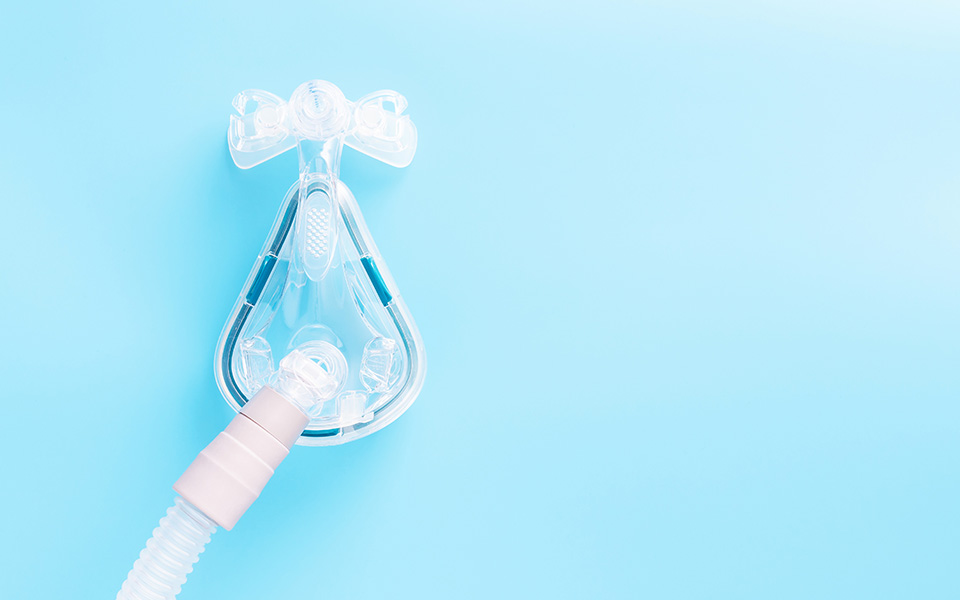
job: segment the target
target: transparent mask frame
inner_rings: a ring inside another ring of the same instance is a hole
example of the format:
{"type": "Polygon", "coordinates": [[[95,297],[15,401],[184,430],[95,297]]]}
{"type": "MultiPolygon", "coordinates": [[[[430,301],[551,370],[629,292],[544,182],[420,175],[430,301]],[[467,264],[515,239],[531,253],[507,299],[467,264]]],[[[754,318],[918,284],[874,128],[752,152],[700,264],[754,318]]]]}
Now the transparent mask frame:
{"type": "MultiPolygon", "coordinates": [[[[339,157],[344,144],[396,167],[408,166],[416,150],[417,132],[405,110],[407,101],[395,91],[379,91],[350,103],[335,85],[317,79],[299,86],[288,103],[262,90],[246,90],[236,96],[227,141],[235,164],[247,169],[295,147],[300,155],[300,178],[286,193],[277,217],[221,335],[214,362],[218,385],[228,403],[237,411],[277,372],[273,356],[282,356],[294,348],[336,348],[343,356],[347,376],[336,397],[318,410],[297,443],[303,445],[335,445],[363,437],[388,425],[408,408],[422,388],[426,363],[420,334],[372,238],[351,192],[339,178],[339,157]]],[[[311,357],[323,365],[322,356],[311,357]]]]}

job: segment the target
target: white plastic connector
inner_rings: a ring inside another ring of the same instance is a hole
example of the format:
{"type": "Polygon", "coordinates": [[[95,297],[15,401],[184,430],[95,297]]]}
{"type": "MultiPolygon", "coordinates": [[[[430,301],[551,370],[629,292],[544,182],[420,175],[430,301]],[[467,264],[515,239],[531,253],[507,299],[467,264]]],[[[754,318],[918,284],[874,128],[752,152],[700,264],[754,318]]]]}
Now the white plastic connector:
{"type": "Polygon", "coordinates": [[[270,386],[263,387],[220,434],[202,451],[175,484],[174,489],[185,499],[227,530],[231,530],[239,519],[260,494],[274,472],[309,422],[311,412],[325,401],[336,397],[345,375],[345,361],[339,351],[330,344],[316,342],[292,352],[281,360],[276,378],[270,386]]]}
{"type": "Polygon", "coordinates": [[[265,386],[231,422],[198,456],[174,485],[174,490],[222,527],[230,531],[239,519],[256,499],[309,421],[305,414],[271,388],[265,386]]]}
{"type": "Polygon", "coordinates": [[[175,484],[174,488],[180,496],[155,531],[117,596],[117,600],[172,600],[178,593],[193,565],[218,525],[230,531],[256,499],[309,422],[308,414],[324,402],[334,398],[342,385],[344,358],[331,344],[321,347],[308,346],[291,352],[280,363],[280,369],[271,385],[263,387],[228,425],[197,457],[175,484]]]}

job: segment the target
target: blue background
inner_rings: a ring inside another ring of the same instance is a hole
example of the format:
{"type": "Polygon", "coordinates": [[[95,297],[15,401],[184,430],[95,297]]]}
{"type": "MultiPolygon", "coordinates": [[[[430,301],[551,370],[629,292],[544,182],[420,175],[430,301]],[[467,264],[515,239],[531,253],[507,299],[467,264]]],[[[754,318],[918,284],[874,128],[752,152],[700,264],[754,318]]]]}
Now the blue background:
{"type": "Polygon", "coordinates": [[[954,2],[668,2],[622,3],[438,2],[274,3],[9,5],[0,24],[0,161],[2,477],[0,555],[3,598],[112,598],[172,496],[171,483],[232,415],[213,383],[215,341],[297,168],[293,153],[247,172],[232,166],[224,139],[232,96],[255,86],[286,97],[307,78],[333,80],[351,99],[384,87],[405,93],[421,137],[417,157],[407,170],[396,170],[347,149],[341,169],[423,334],[430,362],[425,388],[412,409],[386,430],[343,447],[296,449],[236,530],[216,534],[181,598],[958,598],[960,358],[960,10],[954,2]]]}

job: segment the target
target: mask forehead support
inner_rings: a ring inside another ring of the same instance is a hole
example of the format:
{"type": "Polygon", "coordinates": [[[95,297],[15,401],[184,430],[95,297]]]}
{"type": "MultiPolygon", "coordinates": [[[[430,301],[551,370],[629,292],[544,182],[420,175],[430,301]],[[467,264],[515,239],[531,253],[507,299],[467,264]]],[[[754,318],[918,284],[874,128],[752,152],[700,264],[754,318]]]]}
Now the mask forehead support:
{"type": "Polygon", "coordinates": [[[369,156],[396,167],[404,167],[410,164],[416,151],[417,131],[410,117],[402,113],[407,108],[407,101],[400,93],[390,90],[378,91],[367,95],[354,102],[345,99],[336,87],[326,82],[316,80],[301,85],[288,102],[269,92],[254,89],[241,91],[232,101],[237,113],[231,116],[228,132],[228,145],[235,164],[241,168],[250,168],[293,148],[300,142],[335,139],[369,156]],[[337,107],[319,107],[313,101],[313,96],[303,93],[304,88],[321,87],[334,91],[337,107]],[[312,117],[319,111],[333,109],[339,117],[329,121],[329,127],[317,128],[312,117]]]}

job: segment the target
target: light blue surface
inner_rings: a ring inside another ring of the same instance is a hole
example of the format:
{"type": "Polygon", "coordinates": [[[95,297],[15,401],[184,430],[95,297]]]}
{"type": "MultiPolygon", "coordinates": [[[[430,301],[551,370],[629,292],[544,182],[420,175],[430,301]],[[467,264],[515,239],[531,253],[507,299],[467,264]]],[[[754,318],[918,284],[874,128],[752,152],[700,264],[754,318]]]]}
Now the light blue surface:
{"type": "Polygon", "coordinates": [[[243,173],[232,165],[224,142],[231,97],[242,88],[259,87],[284,96],[315,76],[338,83],[350,99],[383,87],[402,91],[421,135],[412,167],[398,171],[347,150],[342,171],[423,334],[429,360],[426,386],[415,405],[387,430],[340,448],[297,449],[235,531],[216,534],[181,599],[386,598],[957,598],[960,554],[960,376],[960,8],[953,2],[739,2],[719,8],[702,3],[427,3],[219,3],[187,8],[159,2],[6,6],[0,25],[0,160],[3,412],[0,553],[3,598],[111,599],[173,495],[169,485],[231,417],[213,382],[212,357],[218,335],[296,170],[294,155],[243,173]]]}

